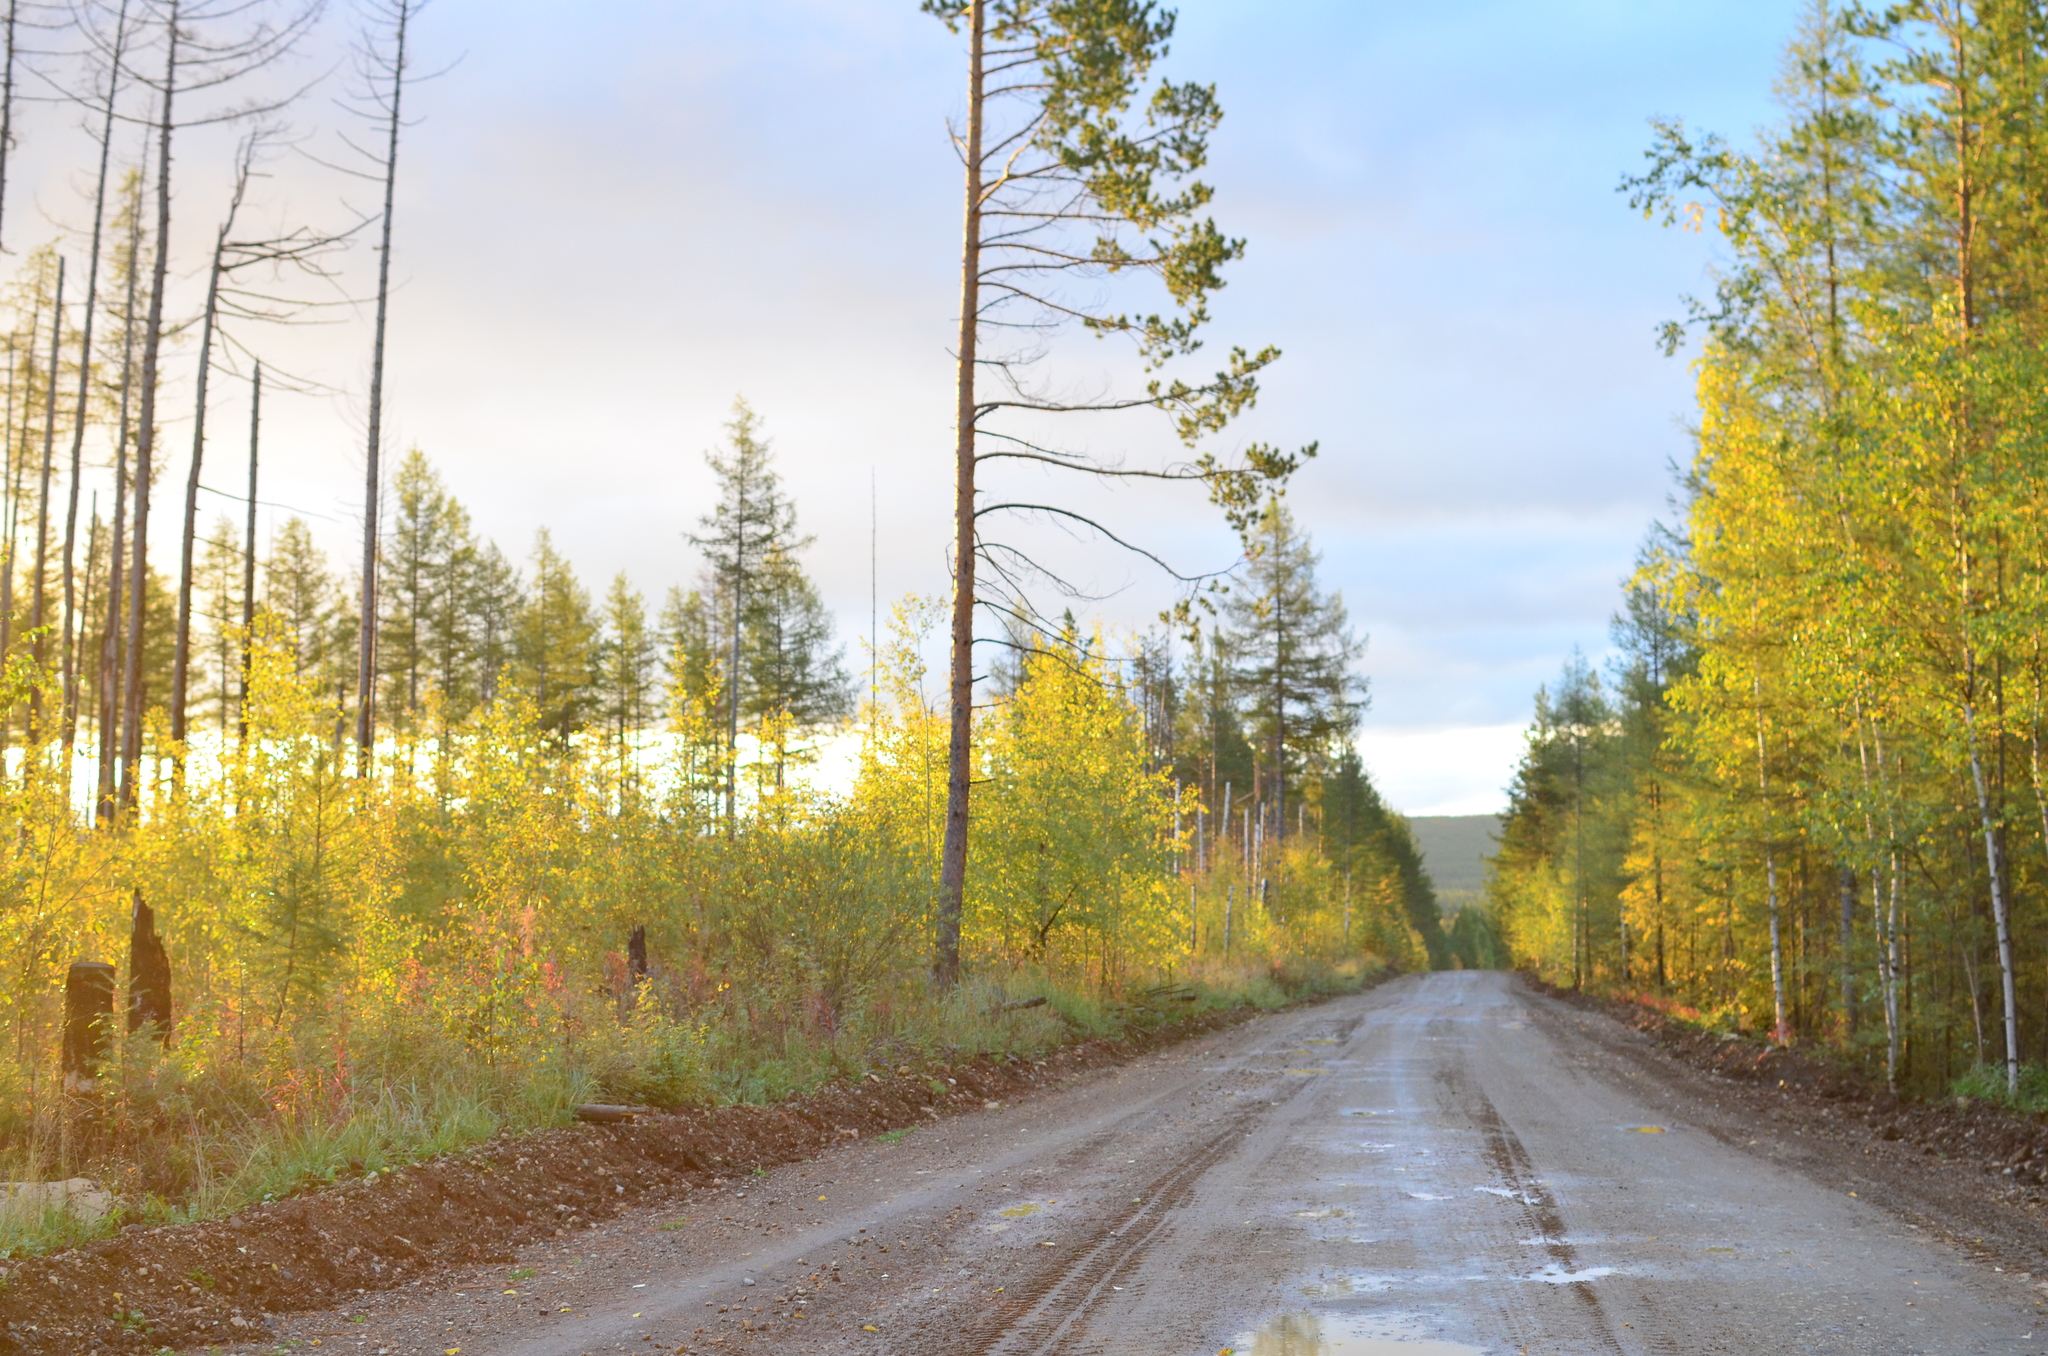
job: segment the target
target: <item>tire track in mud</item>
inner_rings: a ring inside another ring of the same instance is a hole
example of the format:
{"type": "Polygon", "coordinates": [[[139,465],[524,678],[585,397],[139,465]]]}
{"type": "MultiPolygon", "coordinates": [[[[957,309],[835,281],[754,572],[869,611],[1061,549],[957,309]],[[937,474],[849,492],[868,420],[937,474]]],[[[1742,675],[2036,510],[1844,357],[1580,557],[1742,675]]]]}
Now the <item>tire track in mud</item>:
{"type": "MultiPolygon", "coordinates": [[[[1312,1086],[1306,1079],[1285,1091],[1285,1096],[1238,1108],[1223,1128],[1140,1188],[1142,1204],[1096,1227],[1075,1257],[1030,1282],[993,1327],[966,1338],[959,1350],[971,1350],[979,1356],[1031,1356],[1061,1349],[1086,1325],[1090,1309],[1117,1277],[1133,1274],[1148,1249],[1172,1231],[1174,1212],[1191,1204],[1202,1177],[1234,1151],[1259,1121],[1312,1086]]],[[[1308,1032],[1298,1041],[1332,1040],[1343,1047],[1365,1020],[1359,1017],[1308,1032]]],[[[1224,1079],[1252,1072],[1242,1068],[1217,1071],[1224,1079]]]]}
{"type": "MultiPolygon", "coordinates": [[[[1538,1177],[1532,1157],[1485,1091],[1471,1077],[1463,1057],[1438,1072],[1438,1080],[1458,1105],[1456,1113],[1480,1132],[1482,1158],[1497,1178],[1507,1200],[1515,1202],[1521,1222],[1532,1231],[1546,1257],[1568,1278],[1578,1272],[1579,1257],[1570,1243],[1559,1202],[1538,1177]]],[[[1603,1350],[1622,1356],[1625,1350],[1591,1280],[1568,1280],[1561,1286],[1575,1297],[1589,1326],[1587,1336],[1603,1350]]],[[[1512,1325],[1513,1315],[1502,1314],[1512,1325]]]]}

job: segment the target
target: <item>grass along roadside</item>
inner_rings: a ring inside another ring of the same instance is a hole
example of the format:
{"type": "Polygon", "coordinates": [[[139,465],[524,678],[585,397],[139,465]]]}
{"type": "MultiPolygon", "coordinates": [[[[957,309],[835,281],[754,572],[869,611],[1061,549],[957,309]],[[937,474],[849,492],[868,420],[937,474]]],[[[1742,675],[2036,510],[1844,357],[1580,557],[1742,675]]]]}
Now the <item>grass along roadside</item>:
{"type": "Polygon", "coordinates": [[[673,1108],[775,1105],[902,1069],[983,1060],[1036,1059],[1081,1041],[1126,1040],[1237,1010],[1271,1010],[1298,1000],[1360,988],[1383,974],[1373,961],[1202,968],[1175,983],[1107,993],[1078,990],[1026,971],[972,981],[939,1000],[917,986],[870,999],[853,1019],[830,1024],[788,1020],[787,1005],[735,995],[684,1023],[656,1008],[561,1031],[557,1040],[528,1042],[517,1059],[486,1053],[428,1026],[358,1029],[320,1049],[271,1049],[234,1064],[134,1039],[121,1047],[97,1097],[64,1100],[33,1124],[0,1125],[0,1173],[20,1182],[88,1178],[114,1195],[113,1209],[98,1217],[38,1199],[0,1200],[0,1261],[79,1247],[133,1225],[186,1225],[455,1154],[490,1141],[568,1125],[579,1101],[616,1100],[673,1108]]]}
{"type": "Polygon", "coordinates": [[[142,1353],[264,1338],[269,1314],[329,1306],[363,1292],[430,1283],[449,1266],[512,1263],[517,1247],[550,1239],[570,1239],[628,1209],[678,1200],[694,1187],[713,1186],[821,1154],[851,1138],[896,1139],[951,1112],[1004,1102],[1294,1002],[1370,986],[1393,972],[1378,969],[1246,976],[1233,1001],[1223,985],[1206,984],[1187,1002],[1171,992],[1121,1004],[1117,1035],[1086,1035],[1053,1018],[1069,1034],[1038,1054],[904,1055],[901,1064],[834,1081],[786,1102],[688,1106],[623,1125],[573,1125],[496,1138],[460,1152],[246,1208],[230,1216],[159,1228],[127,1229],[51,1255],[0,1262],[0,1353],[87,1350],[142,1353]]]}

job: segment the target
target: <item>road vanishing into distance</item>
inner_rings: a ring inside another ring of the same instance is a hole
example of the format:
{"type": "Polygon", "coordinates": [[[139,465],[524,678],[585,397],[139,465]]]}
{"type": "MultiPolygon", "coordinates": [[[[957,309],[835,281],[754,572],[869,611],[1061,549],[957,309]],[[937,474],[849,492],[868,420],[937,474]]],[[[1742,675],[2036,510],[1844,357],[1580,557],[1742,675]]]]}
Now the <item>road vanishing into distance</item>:
{"type": "Polygon", "coordinates": [[[396,1292],[332,1314],[298,1316],[285,1333],[365,1356],[592,1356],[620,1352],[944,1354],[1104,1353],[1137,1356],[1470,1356],[1474,1353],[1974,1353],[2048,1351],[2048,1316],[2034,1280],[1973,1258],[1834,1182],[1773,1160],[1761,1127],[1716,1103],[1710,1081],[1671,1066],[1623,1026],[1532,993],[1507,974],[1471,972],[1405,977],[1365,994],[1257,1019],[1011,1105],[986,1109],[687,1198],[522,1254],[518,1268],[465,1269],[428,1294],[396,1292]]]}

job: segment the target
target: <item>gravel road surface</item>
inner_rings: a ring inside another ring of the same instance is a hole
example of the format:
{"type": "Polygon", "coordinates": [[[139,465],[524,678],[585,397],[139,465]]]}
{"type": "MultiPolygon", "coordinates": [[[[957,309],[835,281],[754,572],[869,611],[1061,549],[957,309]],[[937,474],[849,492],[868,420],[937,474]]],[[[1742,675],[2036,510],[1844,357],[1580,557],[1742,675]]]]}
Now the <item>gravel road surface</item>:
{"type": "Polygon", "coordinates": [[[1971,1353],[2048,1351],[2047,1294],[2029,1277],[1971,1257],[1816,1172],[1772,1162],[1769,1130],[1719,1108],[1704,1081],[1666,1069],[1633,1032],[1533,994],[1503,973],[1452,973],[1405,978],[1360,996],[1259,1019],[1007,1107],[993,1107],[624,1217],[496,1266],[285,1322],[282,1338],[364,1356],[602,1356],[609,1353],[1128,1353],[1132,1356],[1469,1356],[1473,1353],[1971,1353]]]}

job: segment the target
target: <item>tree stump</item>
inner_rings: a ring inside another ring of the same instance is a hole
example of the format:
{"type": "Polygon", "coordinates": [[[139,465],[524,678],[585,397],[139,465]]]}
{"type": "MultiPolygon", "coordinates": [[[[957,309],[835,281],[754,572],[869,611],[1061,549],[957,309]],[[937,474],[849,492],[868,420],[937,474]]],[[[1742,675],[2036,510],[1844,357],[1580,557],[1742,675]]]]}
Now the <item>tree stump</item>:
{"type": "Polygon", "coordinates": [[[649,968],[645,925],[635,926],[629,938],[628,959],[627,991],[623,997],[623,1013],[628,1014],[638,1006],[643,988],[648,981],[649,968]]]}
{"type": "Polygon", "coordinates": [[[153,913],[138,889],[134,895],[129,963],[130,978],[127,1029],[132,1033],[149,1026],[160,1042],[168,1042],[173,1020],[171,974],[166,950],[154,927],[153,913]]]}
{"type": "Polygon", "coordinates": [[[68,1092],[81,1093],[90,1092],[106,1060],[110,1039],[116,984],[116,969],[112,964],[95,961],[77,961],[68,968],[65,990],[65,1020],[62,1060],[63,1085],[68,1092]]]}

